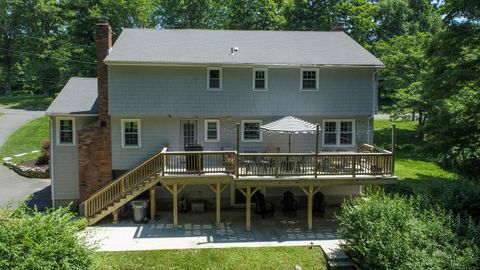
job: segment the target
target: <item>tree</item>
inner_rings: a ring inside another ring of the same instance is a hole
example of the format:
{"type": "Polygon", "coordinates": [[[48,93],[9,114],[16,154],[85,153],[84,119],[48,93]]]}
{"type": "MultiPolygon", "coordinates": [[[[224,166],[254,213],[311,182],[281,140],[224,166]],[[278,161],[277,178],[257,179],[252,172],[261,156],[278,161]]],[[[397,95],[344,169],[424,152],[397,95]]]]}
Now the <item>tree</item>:
{"type": "Polygon", "coordinates": [[[219,0],[183,0],[179,1],[175,0],[160,0],[159,8],[156,13],[156,18],[158,21],[158,26],[164,28],[186,28],[209,29],[217,29],[222,27],[225,23],[226,9],[226,5],[219,0]]]}
{"type": "Polygon", "coordinates": [[[378,28],[378,25],[374,19],[378,9],[377,5],[367,0],[347,0],[340,3],[337,7],[337,17],[341,18],[345,22],[346,32],[355,40],[368,49],[372,47],[375,40],[375,34],[378,28]]]}
{"type": "Polygon", "coordinates": [[[444,164],[454,168],[463,173],[479,178],[480,174],[480,120],[480,62],[480,6],[478,2],[474,5],[469,1],[456,0],[448,3],[444,6],[445,18],[445,30],[435,35],[427,51],[427,56],[430,60],[432,71],[424,82],[424,91],[421,97],[428,101],[428,107],[429,120],[426,125],[427,139],[431,147],[440,157],[440,161],[444,164]]]}
{"type": "Polygon", "coordinates": [[[321,31],[329,31],[337,21],[336,14],[336,6],[338,1],[332,0],[288,0],[284,4],[284,16],[286,21],[285,28],[287,30],[298,30],[321,31]]]}
{"type": "Polygon", "coordinates": [[[272,0],[230,0],[227,5],[228,15],[228,20],[225,27],[229,29],[248,30],[273,30],[280,29],[284,21],[283,17],[280,13],[278,4],[272,0]]]}
{"type": "Polygon", "coordinates": [[[380,76],[384,77],[384,82],[383,86],[387,92],[394,93],[393,96],[395,102],[390,112],[394,117],[403,116],[408,108],[419,113],[418,123],[419,121],[418,137],[423,138],[423,127],[425,123],[425,116],[424,112],[428,102],[422,96],[423,90],[423,86],[422,82],[427,75],[429,68],[428,62],[425,56],[425,50],[431,40],[431,34],[427,33],[419,33],[414,35],[397,36],[386,41],[380,41],[376,46],[377,51],[386,68],[380,71],[380,76]]]}

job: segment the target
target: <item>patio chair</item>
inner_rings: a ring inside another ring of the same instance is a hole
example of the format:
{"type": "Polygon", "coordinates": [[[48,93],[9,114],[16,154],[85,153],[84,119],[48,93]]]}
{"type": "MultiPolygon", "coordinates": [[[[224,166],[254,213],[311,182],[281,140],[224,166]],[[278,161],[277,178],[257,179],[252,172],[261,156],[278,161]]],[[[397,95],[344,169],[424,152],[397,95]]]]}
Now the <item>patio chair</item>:
{"type": "Polygon", "coordinates": [[[326,205],[325,198],[324,194],[322,192],[318,192],[314,195],[313,202],[313,212],[317,212],[319,213],[321,218],[323,218],[324,217],[326,205]]]}
{"type": "Polygon", "coordinates": [[[298,205],[297,201],[294,198],[293,192],[287,191],[283,193],[283,199],[281,200],[283,215],[285,216],[286,213],[293,213],[295,217],[297,215],[298,205]]]}
{"type": "Polygon", "coordinates": [[[267,201],[266,202],[265,197],[259,190],[254,196],[253,200],[256,204],[255,209],[255,214],[258,214],[262,215],[262,219],[264,219],[267,214],[271,214],[272,218],[274,215],[275,205],[273,202],[267,201]]]}

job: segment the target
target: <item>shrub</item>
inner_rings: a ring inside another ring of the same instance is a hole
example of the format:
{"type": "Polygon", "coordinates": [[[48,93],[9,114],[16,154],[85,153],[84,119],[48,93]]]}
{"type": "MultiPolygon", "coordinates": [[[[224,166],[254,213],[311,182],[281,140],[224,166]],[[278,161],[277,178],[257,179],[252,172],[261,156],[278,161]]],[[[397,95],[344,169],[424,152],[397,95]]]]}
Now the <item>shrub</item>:
{"type": "Polygon", "coordinates": [[[470,219],[464,219],[446,212],[438,208],[426,207],[423,199],[415,196],[407,197],[395,196],[391,197],[381,193],[376,193],[364,198],[359,198],[343,204],[339,233],[345,239],[347,247],[355,261],[364,269],[473,269],[480,266],[480,227],[470,219]]]}
{"type": "Polygon", "coordinates": [[[91,251],[87,246],[85,239],[77,233],[86,225],[84,221],[73,221],[74,215],[65,208],[61,208],[56,210],[48,210],[44,213],[40,212],[36,209],[29,209],[24,204],[16,209],[8,208],[0,210],[0,269],[72,269],[88,269],[91,264],[91,251]]]}
{"type": "Polygon", "coordinates": [[[50,141],[48,140],[44,140],[42,143],[41,151],[41,155],[38,158],[36,162],[36,165],[44,165],[49,164],[50,160],[50,141]]]}

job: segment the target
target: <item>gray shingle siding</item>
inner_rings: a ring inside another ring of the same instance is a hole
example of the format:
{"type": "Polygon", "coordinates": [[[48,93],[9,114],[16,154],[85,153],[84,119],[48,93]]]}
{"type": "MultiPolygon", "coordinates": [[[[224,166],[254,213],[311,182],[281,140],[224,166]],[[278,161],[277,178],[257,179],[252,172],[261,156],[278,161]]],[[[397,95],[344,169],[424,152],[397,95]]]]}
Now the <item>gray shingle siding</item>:
{"type": "MultiPolygon", "coordinates": [[[[57,146],[57,130],[55,117],[51,117],[53,125],[52,134],[53,132],[53,141],[51,145],[53,152],[53,166],[54,164],[53,186],[54,196],[55,200],[79,200],[79,183],[78,176],[79,178],[78,163],[78,145],[76,142],[75,146],[57,146]]],[[[95,117],[75,117],[75,126],[77,131],[94,121],[95,117]]]]}
{"type": "MultiPolygon", "coordinates": [[[[170,151],[174,151],[183,150],[180,122],[183,119],[191,119],[193,118],[171,117],[117,117],[112,117],[112,161],[114,170],[127,170],[142,162],[149,157],[160,151],[162,147],[168,144],[170,151]],[[129,119],[141,119],[141,140],[142,144],[141,148],[122,148],[121,139],[121,119],[129,119]]],[[[275,117],[258,117],[246,116],[240,117],[201,117],[197,118],[198,136],[198,142],[204,146],[204,150],[236,150],[236,138],[235,125],[243,120],[263,120],[264,125],[265,124],[279,119],[275,117]],[[220,142],[205,142],[205,138],[204,123],[205,119],[219,119],[221,128],[220,131],[220,142]]],[[[263,134],[263,142],[241,142],[241,152],[249,151],[264,152],[267,148],[273,148],[280,147],[280,152],[288,152],[288,137],[285,135],[263,134]]],[[[292,136],[292,152],[311,152],[315,150],[315,135],[311,134],[300,134],[292,136]]],[[[356,141],[359,143],[371,143],[368,133],[368,117],[350,116],[341,118],[350,119],[355,119],[356,127],[356,141]]],[[[340,115],[333,117],[303,117],[302,119],[313,123],[317,123],[321,124],[323,119],[339,119],[340,115]]],[[[321,147],[321,151],[354,151],[356,148],[349,147],[335,148],[325,147],[321,147]]]]}
{"type": "Polygon", "coordinates": [[[335,115],[369,115],[373,114],[374,94],[374,82],[373,75],[376,69],[366,68],[319,68],[319,91],[300,91],[300,68],[268,68],[268,92],[252,91],[252,68],[234,67],[223,67],[223,91],[207,91],[207,67],[173,67],[109,66],[109,109],[111,115],[152,116],[164,115],[187,116],[226,116],[230,115],[259,116],[283,116],[287,115],[302,116],[335,115]]]}

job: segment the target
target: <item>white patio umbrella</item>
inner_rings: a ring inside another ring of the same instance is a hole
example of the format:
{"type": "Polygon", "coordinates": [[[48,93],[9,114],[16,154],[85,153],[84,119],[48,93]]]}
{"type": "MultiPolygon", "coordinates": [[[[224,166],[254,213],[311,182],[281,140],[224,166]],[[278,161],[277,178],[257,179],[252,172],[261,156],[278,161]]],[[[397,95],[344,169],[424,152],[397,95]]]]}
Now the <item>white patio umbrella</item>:
{"type": "Polygon", "coordinates": [[[291,151],[291,134],[305,134],[309,133],[313,134],[317,133],[317,147],[318,145],[318,132],[319,130],[318,125],[316,125],[292,116],[287,116],[275,121],[271,123],[260,126],[260,130],[267,132],[281,134],[288,134],[289,141],[288,144],[288,148],[289,154],[291,151]]]}

